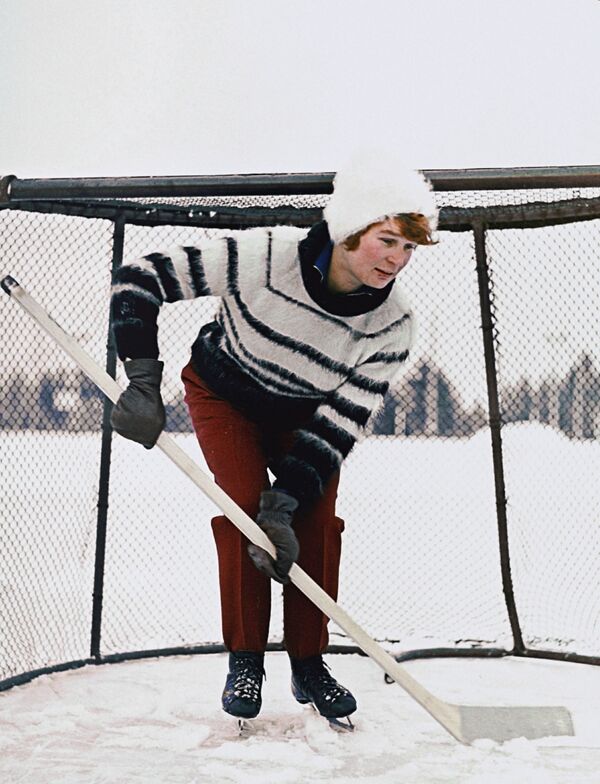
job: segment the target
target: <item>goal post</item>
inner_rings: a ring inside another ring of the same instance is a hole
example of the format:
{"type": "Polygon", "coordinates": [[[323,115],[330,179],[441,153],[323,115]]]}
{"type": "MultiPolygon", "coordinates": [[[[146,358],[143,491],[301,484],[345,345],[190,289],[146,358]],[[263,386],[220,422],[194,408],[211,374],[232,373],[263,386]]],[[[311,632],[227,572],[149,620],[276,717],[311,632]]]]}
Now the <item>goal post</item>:
{"type": "MultiPolygon", "coordinates": [[[[600,167],[553,169],[429,172],[441,210],[438,246],[418,250],[399,280],[412,300],[419,324],[418,340],[407,371],[390,391],[381,412],[343,467],[338,512],[345,522],[340,598],[344,608],[395,655],[518,653],[600,663],[597,530],[600,412],[599,299],[596,255],[600,237],[600,167]]],[[[101,661],[146,653],[216,650],[220,642],[216,559],[208,520],[217,513],[157,453],[111,436],[105,403],[92,384],[6,300],[1,302],[0,458],[3,480],[0,592],[0,689],[29,673],[80,661],[101,661]]],[[[125,381],[109,340],[108,309],[111,272],[122,260],[179,243],[193,244],[226,231],[286,223],[306,227],[319,220],[331,189],[332,174],[78,180],[5,180],[0,188],[1,276],[12,273],[101,365],[125,381]]],[[[179,376],[199,327],[214,315],[216,301],[205,299],[164,306],[158,319],[168,431],[194,459],[203,462],[185,408],[179,376]]],[[[282,645],[281,598],[275,587],[270,646],[282,645]]],[[[332,626],[331,644],[342,650],[352,642],[332,626]]]]}

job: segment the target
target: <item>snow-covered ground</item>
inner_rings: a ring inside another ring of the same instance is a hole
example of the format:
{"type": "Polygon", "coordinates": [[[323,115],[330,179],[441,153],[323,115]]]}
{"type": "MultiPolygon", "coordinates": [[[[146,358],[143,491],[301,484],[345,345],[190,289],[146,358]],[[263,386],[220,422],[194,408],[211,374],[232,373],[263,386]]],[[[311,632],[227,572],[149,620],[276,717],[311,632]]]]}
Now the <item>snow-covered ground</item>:
{"type": "Polygon", "coordinates": [[[284,653],[267,654],[263,709],[249,738],[239,739],[235,722],[220,710],[220,695],[227,666],[224,654],[138,661],[93,667],[47,676],[0,694],[0,780],[12,784],[139,784],[151,781],[166,784],[300,784],[304,782],[357,782],[373,784],[598,784],[600,777],[600,668],[575,664],[525,660],[454,660],[409,662],[405,667],[440,698],[464,704],[566,705],[572,711],[576,736],[528,741],[520,738],[501,745],[482,740],[465,747],[453,739],[396,685],[385,685],[381,671],[371,660],[354,655],[327,657],[337,678],[355,692],[359,705],[353,734],[337,734],[309,708],[296,704],[289,690],[289,666],[284,653]]]}

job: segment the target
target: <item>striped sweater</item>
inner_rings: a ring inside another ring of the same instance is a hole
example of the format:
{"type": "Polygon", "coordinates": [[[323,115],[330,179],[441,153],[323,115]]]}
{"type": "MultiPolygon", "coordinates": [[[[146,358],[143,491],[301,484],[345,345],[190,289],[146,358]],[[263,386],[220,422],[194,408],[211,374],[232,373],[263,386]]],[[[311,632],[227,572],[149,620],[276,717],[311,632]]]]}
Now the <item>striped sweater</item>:
{"type": "Polygon", "coordinates": [[[113,285],[111,304],[114,336],[120,358],[158,357],[157,317],[162,304],[211,295],[222,298],[215,320],[202,328],[192,348],[192,364],[199,375],[216,394],[220,395],[265,426],[295,431],[292,449],[272,466],[276,484],[306,504],[316,497],[364,432],[368,420],[378,409],[389,386],[408,356],[413,334],[413,313],[398,285],[391,284],[383,290],[368,289],[352,295],[332,295],[314,279],[314,261],[329,239],[326,223],[320,223],[309,232],[292,227],[261,228],[232,232],[200,246],[183,246],[131,260],[117,271],[113,285]]]}

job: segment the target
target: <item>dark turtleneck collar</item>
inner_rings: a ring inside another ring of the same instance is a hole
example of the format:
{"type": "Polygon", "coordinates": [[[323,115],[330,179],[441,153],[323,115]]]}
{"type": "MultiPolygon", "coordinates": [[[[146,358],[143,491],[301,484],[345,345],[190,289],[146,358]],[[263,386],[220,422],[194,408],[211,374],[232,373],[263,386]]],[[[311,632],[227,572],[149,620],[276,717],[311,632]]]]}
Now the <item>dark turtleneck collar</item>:
{"type": "Polygon", "coordinates": [[[311,298],[323,309],[335,315],[348,316],[360,315],[375,309],[387,299],[395,281],[392,281],[384,288],[380,289],[364,286],[356,292],[348,294],[333,293],[328,289],[325,281],[315,263],[322,251],[331,241],[326,221],[322,221],[311,228],[307,235],[299,244],[299,252],[302,275],[305,287],[311,298]]]}

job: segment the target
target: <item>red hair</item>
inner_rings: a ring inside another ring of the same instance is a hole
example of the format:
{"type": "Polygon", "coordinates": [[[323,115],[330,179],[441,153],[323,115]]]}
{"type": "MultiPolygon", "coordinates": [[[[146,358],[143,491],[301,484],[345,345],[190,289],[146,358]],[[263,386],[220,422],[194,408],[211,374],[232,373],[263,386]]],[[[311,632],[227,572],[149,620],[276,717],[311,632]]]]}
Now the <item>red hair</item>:
{"type": "MultiPolygon", "coordinates": [[[[432,238],[432,230],[425,215],[418,213],[407,213],[392,216],[391,218],[395,223],[397,228],[406,239],[419,245],[430,245],[437,244],[437,241],[432,238]]],[[[346,238],[343,242],[344,247],[350,251],[356,250],[359,245],[361,237],[374,226],[381,225],[384,221],[378,221],[353,234],[346,238]]]]}

